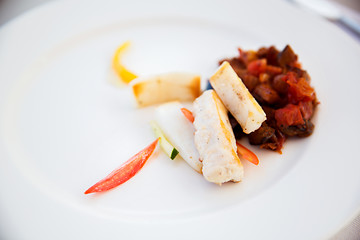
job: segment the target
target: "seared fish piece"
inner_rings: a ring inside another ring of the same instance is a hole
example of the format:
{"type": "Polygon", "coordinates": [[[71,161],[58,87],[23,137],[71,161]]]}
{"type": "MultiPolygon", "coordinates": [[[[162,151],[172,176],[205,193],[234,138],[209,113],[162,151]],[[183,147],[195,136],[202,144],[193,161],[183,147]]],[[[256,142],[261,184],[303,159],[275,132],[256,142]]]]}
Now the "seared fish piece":
{"type": "Polygon", "coordinates": [[[212,86],[226,107],[231,113],[241,126],[244,132],[244,133],[248,134],[258,129],[266,119],[266,115],[264,111],[251,94],[228,62],[224,61],[215,74],[210,78],[210,82],[212,86]]]}
{"type": "Polygon", "coordinates": [[[228,118],[227,111],[225,107],[213,89],[206,91],[194,101],[194,115],[195,119],[194,124],[195,130],[195,144],[203,164],[202,172],[206,180],[219,184],[230,181],[238,182],[242,180],[244,171],[243,166],[237,154],[237,150],[236,141],[228,118]]]}
{"type": "Polygon", "coordinates": [[[167,73],[146,77],[140,77],[135,79],[131,82],[133,93],[135,97],[138,107],[144,107],[156,104],[172,101],[193,101],[199,96],[201,92],[200,85],[200,76],[196,74],[179,72],[173,72],[171,73],[167,73]]]}

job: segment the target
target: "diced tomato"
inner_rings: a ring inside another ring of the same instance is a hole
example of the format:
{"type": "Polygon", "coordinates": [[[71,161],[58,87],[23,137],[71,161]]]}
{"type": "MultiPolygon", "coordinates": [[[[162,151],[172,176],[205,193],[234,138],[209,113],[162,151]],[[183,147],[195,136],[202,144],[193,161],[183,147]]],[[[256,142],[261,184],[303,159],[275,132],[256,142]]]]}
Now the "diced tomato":
{"type": "Polygon", "coordinates": [[[254,61],[253,61],[248,64],[247,69],[249,73],[255,76],[259,76],[260,73],[264,73],[266,70],[267,64],[267,60],[265,59],[259,59],[254,61]]]}
{"type": "Polygon", "coordinates": [[[309,82],[304,78],[298,78],[297,80],[295,73],[291,72],[288,72],[287,75],[286,82],[289,86],[288,93],[288,98],[291,103],[296,104],[300,102],[301,101],[311,101],[315,99],[315,93],[314,89],[310,86],[309,82]]]}
{"type": "Polygon", "coordinates": [[[298,80],[296,76],[296,73],[291,71],[288,72],[284,75],[283,80],[288,83],[291,83],[295,84],[299,81],[298,80]]]}
{"type": "Polygon", "coordinates": [[[285,126],[300,125],[304,124],[304,121],[299,106],[291,104],[288,104],[283,108],[275,110],[275,116],[276,122],[279,127],[281,126],[285,126]]]}

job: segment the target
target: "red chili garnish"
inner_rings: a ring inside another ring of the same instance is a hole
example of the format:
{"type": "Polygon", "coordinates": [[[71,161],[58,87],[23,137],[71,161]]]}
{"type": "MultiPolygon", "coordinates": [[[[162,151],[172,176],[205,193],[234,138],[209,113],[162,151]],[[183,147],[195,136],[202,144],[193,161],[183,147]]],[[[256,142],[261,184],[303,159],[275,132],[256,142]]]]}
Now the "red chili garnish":
{"type": "Polygon", "coordinates": [[[127,181],[135,175],[142,168],[153,152],[157,144],[159,139],[157,139],[152,143],[144,149],[132,157],[124,163],[117,169],[112,172],[107,176],[85,191],[85,194],[100,192],[106,191],[118,186],[123,183],[127,181]]]}
{"type": "Polygon", "coordinates": [[[186,108],[181,108],[181,110],[185,117],[192,123],[194,122],[194,117],[191,111],[186,108]]]}
{"type": "Polygon", "coordinates": [[[236,141],[237,147],[237,151],[238,155],[240,155],[245,159],[254,164],[257,165],[259,164],[259,161],[256,155],[251,151],[244,146],[237,142],[236,141]]]}

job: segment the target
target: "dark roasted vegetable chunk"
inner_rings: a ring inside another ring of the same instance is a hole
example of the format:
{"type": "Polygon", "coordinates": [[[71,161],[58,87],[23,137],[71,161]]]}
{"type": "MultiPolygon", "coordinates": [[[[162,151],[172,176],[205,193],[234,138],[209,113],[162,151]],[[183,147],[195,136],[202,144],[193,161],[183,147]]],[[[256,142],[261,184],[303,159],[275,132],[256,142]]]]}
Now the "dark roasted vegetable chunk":
{"type": "Polygon", "coordinates": [[[249,140],[250,144],[256,145],[260,145],[265,143],[275,135],[275,129],[270,127],[264,122],[261,127],[257,130],[249,134],[249,140]]]}
{"type": "Polygon", "coordinates": [[[253,96],[255,97],[257,101],[266,104],[275,104],[279,102],[280,100],[279,94],[268,84],[264,83],[266,84],[260,84],[256,86],[253,92],[253,96]]]}
{"type": "Polygon", "coordinates": [[[294,66],[297,61],[297,56],[294,52],[292,48],[288,45],[278,54],[277,60],[278,58],[278,62],[281,67],[285,68],[289,66],[294,66]]]}

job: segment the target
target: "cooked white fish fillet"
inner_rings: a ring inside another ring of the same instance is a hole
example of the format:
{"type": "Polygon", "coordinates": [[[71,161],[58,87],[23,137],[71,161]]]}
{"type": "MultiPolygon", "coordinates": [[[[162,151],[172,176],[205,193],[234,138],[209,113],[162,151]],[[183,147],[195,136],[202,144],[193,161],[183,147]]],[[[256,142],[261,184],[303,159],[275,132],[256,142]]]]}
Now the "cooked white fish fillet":
{"type": "Polygon", "coordinates": [[[141,107],[172,101],[192,101],[201,94],[200,83],[200,76],[196,74],[180,72],[172,72],[152,76],[142,77],[135,79],[131,82],[133,92],[138,106],[141,107]]]}
{"type": "Polygon", "coordinates": [[[156,108],[155,113],[155,119],[168,141],[179,151],[179,155],[195,170],[201,174],[202,165],[199,154],[195,146],[194,139],[195,128],[191,122],[185,117],[181,111],[182,105],[178,102],[171,102],[160,105],[156,108]]]}
{"type": "Polygon", "coordinates": [[[195,120],[193,124],[196,130],[195,133],[195,144],[200,155],[203,165],[202,171],[206,180],[219,184],[230,181],[238,182],[242,180],[244,172],[242,164],[237,154],[237,150],[236,141],[228,118],[227,111],[225,107],[213,89],[206,91],[194,101],[194,114],[195,120]]]}
{"type": "Polygon", "coordinates": [[[264,111],[251,94],[228,62],[224,61],[215,74],[210,78],[210,82],[212,86],[226,107],[231,113],[241,126],[244,132],[244,133],[248,134],[258,129],[261,125],[266,119],[266,115],[264,111]]]}

